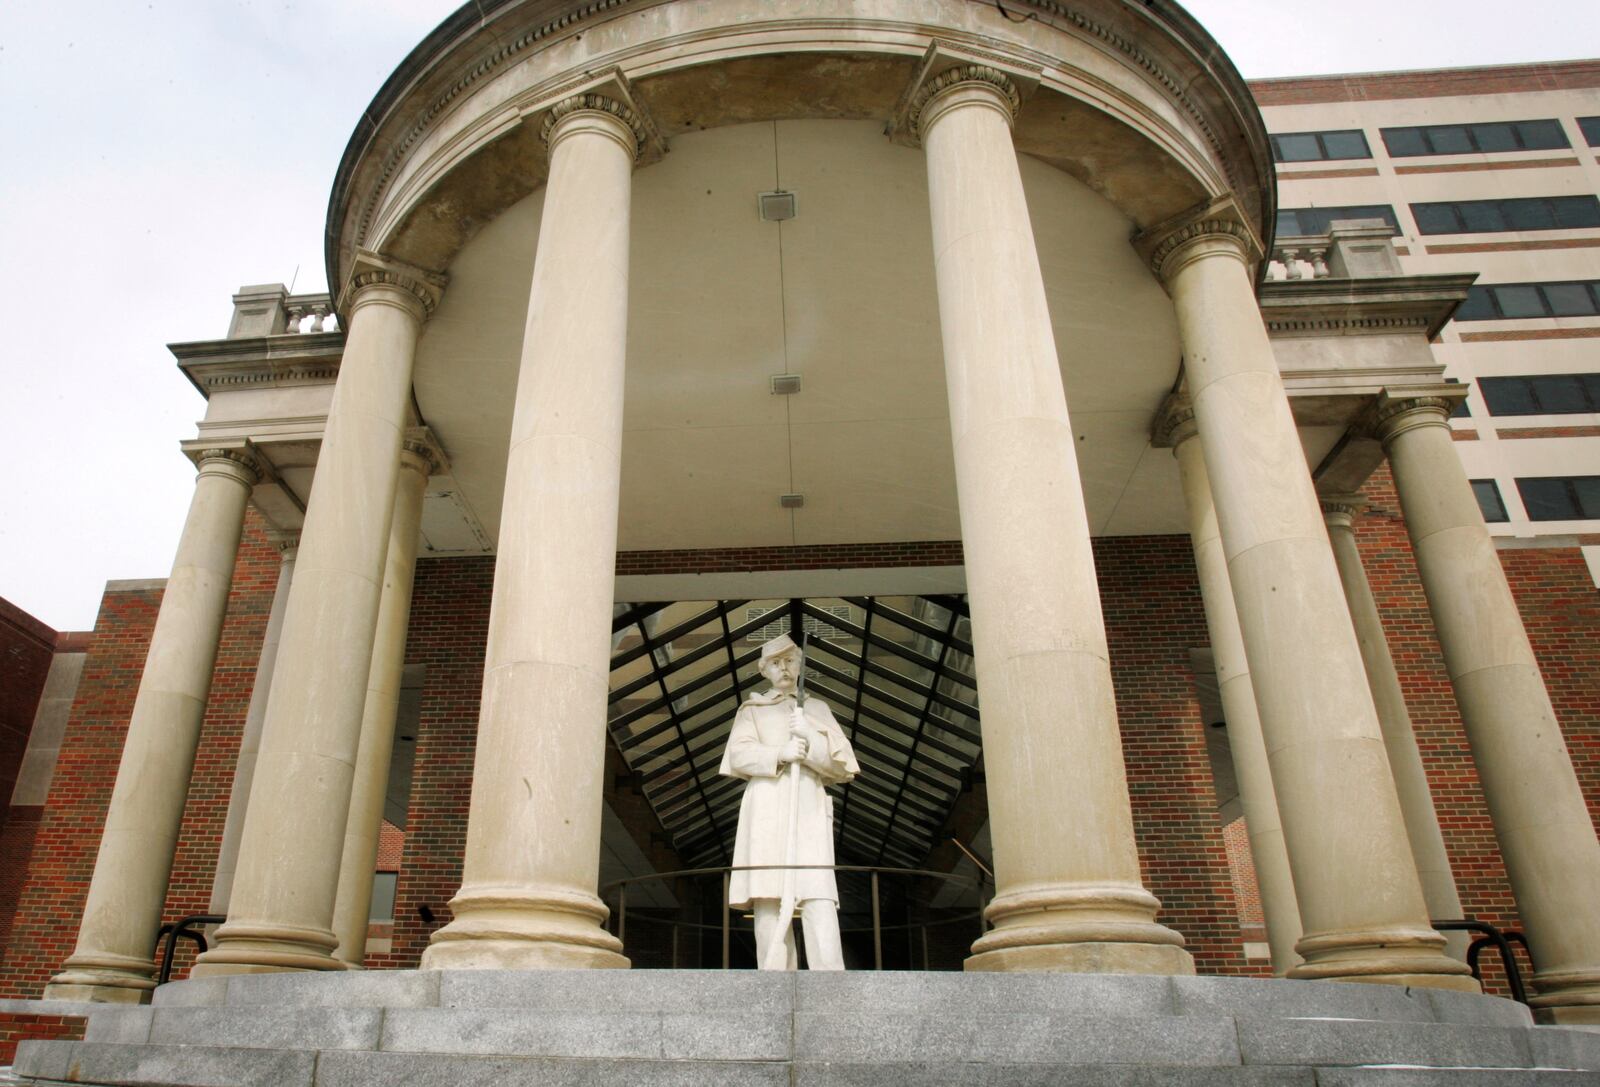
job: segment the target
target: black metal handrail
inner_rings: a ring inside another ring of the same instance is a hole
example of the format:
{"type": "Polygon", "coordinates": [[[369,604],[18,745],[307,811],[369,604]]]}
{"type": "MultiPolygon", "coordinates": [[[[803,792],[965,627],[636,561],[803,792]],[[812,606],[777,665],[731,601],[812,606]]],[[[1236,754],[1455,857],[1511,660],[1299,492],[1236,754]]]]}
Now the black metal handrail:
{"type": "Polygon", "coordinates": [[[870,875],[872,916],[871,928],[841,929],[841,934],[871,931],[873,935],[874,970],[883,970],[882,934],[886,931],[921,929],[925,955],[928,928],[958,923],[982,922],[983,910],[987,904],[984,882],[947,872],[912,868],[848,865],[752,865],[696,868],[630,877],[612,882],[601,888],[602,898],[608,898],[611,891],[617,892],[617,939],[625,940],[627,919],[627,887],[632,884],[718,874],[722,876],[722,917],[720,926],[677,920],[645,917],[647,921],[667,924],[692,929],[720,929],[722,934],[722,969],[729,969],[731,957],[732,914],[727,904],[732,873],[756,871],[831,871],[837,873],[864,873],[870,875]],[[880,875],[931,878],[960,885],[975,891],[979,895],[981,906],[973,913],[928,922],[884,925],[881,918],[880,897],[880,875]]]}
{"type": "Polygon", "coordinates": [[[1513,930],[1501,930],[1492,924],[1472,919],[1433,921],[1431,926],[1438,931],[1467,931],[1479,933],[1479,938],[1473,941],[1467,950],[1466,961],[1474,978],[1483,983],[1480,961],[1483,949],[1493,945],[1499,952],[1508,987],[1514,1000],[1527,1004],[1528,998],[1520,967],[1511,946],[1513,941],[1521,944],[1532,968],[1533,962],[1531,951],[1523,933],[1513,930]]]}
{"type": "Polygon", "coordinates": [[[195,941],[197,953],[203,953],[209,948],[204,933],[193,926],[200,926],[220,924],[227,920],[226,915],[198,914],[185,916],[176,922],[163,924],[158,930],[156,938],[156,947],[161,949],[161,963],[157,977],[157,985],[169,983],[173,968],[177,943],[181,937],[195,941]]]}

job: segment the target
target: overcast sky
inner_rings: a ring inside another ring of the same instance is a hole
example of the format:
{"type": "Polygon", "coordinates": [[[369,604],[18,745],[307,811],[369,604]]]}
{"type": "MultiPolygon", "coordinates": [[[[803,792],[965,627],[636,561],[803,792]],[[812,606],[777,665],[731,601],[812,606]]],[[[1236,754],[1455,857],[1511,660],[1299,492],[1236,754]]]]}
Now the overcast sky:
{"type": "MultiPolygon", "coordinates": [[[[52,0],[0,0],[0,435],[10,452],[0,498],[0,595],[59,630],[91,629],[105,580],[166,576],[192,491],[193,470],[176,449],[203,412],[202,400],[177,370],[165,343],[224,336],[235,288],[246,283],[283,282],[302,292],[323,290],[321,232],[332,175],[354,123],[384,79],[416,42],[458,5],[448,0],[328,0],[320,4],[210,0],[112,0],[70,5],[52,0]]],[[[1600,56],[1600,19],[1593,0],[1191,0],[1187,8],[1210,29],[1247,77],[1472,65],[1600,56]]]]}

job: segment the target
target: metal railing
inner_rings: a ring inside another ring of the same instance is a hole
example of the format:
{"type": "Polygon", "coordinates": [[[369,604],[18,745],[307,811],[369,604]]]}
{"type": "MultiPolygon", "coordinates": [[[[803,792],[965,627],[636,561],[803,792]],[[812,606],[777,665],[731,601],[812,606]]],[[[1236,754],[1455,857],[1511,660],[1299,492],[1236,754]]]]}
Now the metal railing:
{"type": "Polygon", "coordinates": [[[609,883],[601,888],[601,896],[610,904],[614,900],[613,916],[617,938],[625,943],[628,924],[628,887],[645,883],[721,875],[721,924],[637,915],[635,921],[672,926],[673,968],[678,968],[678,930],[721,932],[721,969],[731,969],[734,912],[727,905],[732,873],[766,871],[827,871],[870,876],[871,926],[841,927],[841,937],[870,932],[872,936],[874,970],[884,970],[884,933],[905,932],[909,940],[914,932],[920,935],[923,969],[928,969],[928,929],[961,924],[975,924],[984,929],[983,912],[989,901],[986,881],[928,869],[847,865],[760,865],[697,868],[631,877],[609,883]],[[885,924],[882,915],[882,879],[883,875],[899,878],[936,880],[976,892],[980,908],[955,915],[930,920],[885,924]]]}
{"type": "Polygon", "coordinates": [[[1473,919],[1432,921],[1432,927],[1438,931],[1467,931],[1481,934],[1468,948],[1466,960],[1473,976],[1481,984],[1483,980],[1480,961],[1483,950],[1492,945],[1499,953],[1508,988],[1514,1000],[1527,1004],[1528,1000],[1522,973],[1511,946],[1513,942],[1521,944],[1530,964],[1530,968],[1534,966],[1530,948],[1522,932],[1511,930],[1502,930],[1491,924],[1473,919]]]}
{"type": "Polygon", "coordinates": [[[208,948],[206,937],[199,927],[224,923],[228,919],[223,915],[199,914],[186,916],[174,923],[163,924],[158,930],[156,938],[156,947],[161,950],[161,963],[157,978],[157,985],[165,984],[170,981],[175,959],[177,943],[181,937],[195,942],[197,953],[204,953],[208,948]]]}

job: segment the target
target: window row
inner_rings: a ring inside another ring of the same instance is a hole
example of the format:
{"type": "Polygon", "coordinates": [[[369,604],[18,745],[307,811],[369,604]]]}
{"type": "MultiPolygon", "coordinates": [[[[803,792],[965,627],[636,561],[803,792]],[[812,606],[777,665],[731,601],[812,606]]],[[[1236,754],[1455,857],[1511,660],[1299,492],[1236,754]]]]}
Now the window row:
{"type": "Polygon", "coordinates": [[[1524,121],[1398,127],[1381,129],[1381,135],[1391,157],[1415,157],[1419,156],[1531,150],[1569,149],[1571,144],[1560,122],[1556,118],[1524,121]]]}
{"type": "Polygon", "coordinates": [[[1478,285],[1469,290],[1468,297],[1455,314],[1455,320],[1468,321],[1525,318],[1591,316],[1600,315],[1600,280],[1587,281],[1478,285]]]}
{"type": "Polygon", "coordinates": [[[1305,236],[1317,236],[1327,234],[1333,222],[1342,221],[1380,219],[1398,231],[1399,224],[1393,207],[1388,205],[1352,206],[1280,209],[1277,216],[1275,233],[1278,238],[1305,236]]]}
{"type": "Polygon", "coordinates": [[[1276,162],[1297,162],[1331,160],[1370,159],[1372,154],[1363,131],[1358,129],[1316,132],[1286,133],[1269,136],[1276,162]]]}
{"type": "MultiPolygon", "coordinates": [[[[1568,149],[1572,145],[1559,119],[1553,119],[1381,128],[1380,133],[1390,157],[1399,158],[1438,155],[1568,149]]],[[[1272,134],[1270,140],[1275,162],[1285,162],[1372,159],[1372,153],[1363,129],[1272,134]]],[[[1600,117],[1584,117],[1576,119],[1582,134],[1589,146],[1600,146],[1600,117]]]]}
{"type": "Polygon", "coordinates": [[[1415,203],[1411,207],[1420,233],[1426,235],[1461,233],[1485,233],[1589,228],[1600,227],[1600,199],[1592,195],[1415,203]]]}
{"type": "MultiPolygon", "coordinates": [[[[1574,477],[1551,477],[1519,478],[1515,482],[1529,519],[1533,521],[1563,521],[1600,519],[1600,476],[1578,476],[1574,477]]],[[[1497,485],[1494,480],[1472,480],[1471,484],[1485,521],[1502,523],[1510,520],[1497,485]]]]}
{"type": "Polygon", "coordinates": [[[1493,377],[1478,379],[1479,390],[1492,416],[1501,416],[1571,414],[1600,412],[1600,373],[1581,374],[1493,377]]]}

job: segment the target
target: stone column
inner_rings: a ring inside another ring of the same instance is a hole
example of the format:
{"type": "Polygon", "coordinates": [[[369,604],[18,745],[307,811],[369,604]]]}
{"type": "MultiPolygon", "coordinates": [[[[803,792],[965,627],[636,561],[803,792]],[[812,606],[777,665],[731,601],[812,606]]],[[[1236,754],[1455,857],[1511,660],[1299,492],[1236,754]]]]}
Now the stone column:
{"type": "Polygon", "coordinates": [[[307,510],[240,847],[227,924],[216,930],[216,944],[196,961],[194,975],[344,968],[334,956],[333,909],[391,519],[417,339],[440,289],[437,279],[366,253],[358,263],[348,294],[348,334],[307,510]]]}
{"type": "Polygon", "coordinates": [[[626,967],[620,943],[602,927],[608,913],[597,892],[619,482],[627,315],[631,179],[642,137],[641,122],[625,104],[588,93],[558,103],[544,123],[550,166],[525,329],[502,508],[462,886],[451,903],[455,920],[434,932],[421,964],[427,969],[626,967]]]}
{"type": "Polygon", "coordinates": [[[237,756],[209,908],[213,915],[226,915],[237,863],[238,848],[259,748],[262,728],[298,549],[298,534],[287,534],[275,539],[282,557],[279,574],[261,650],[237,756]]]}
{"type": "Polygon", "coordinates": [[[210,449],[199,453],[196,488],[162,598],[128,728],[74,952],[44,991],[48,999],[133,1003],[146,1001],[155,984],[151,951],[159,927],[216,658],[248,498],[261,470],[248,449],[210,449]]]}
{"type": "Polygon", "coordinates": [[[937,284],[984,736],[997,891],[985,914],[995,927],[974,944],[967,970],[1048,970],[1117,973],[1193,973],[1181,936],[1153,920],[1160,905],[1141,883],[1090,537],[1052,328],[1011,133],[1019,95],[1008,78],[994,69],[973,65],[948,70],[921,87],[911,113],[926,153],[937,284]]]}
{"type": "Polygon", "coordinates": [[[360,968],[364,961],[375,866],[393,748],[424,495],[429,477],[437,470],[442,458],[426,430],[419,429],[407,436],[402,453],[382,589],[336,895],[334,931],[340,942],[334,954],[351,968],[360,968]]]}
{"type": "Polygon", "coordinates": [[[1536,967],[1534,1007],[1542,1020],[1600,1025],[1600,846],[1549,697],[1498,556],[1450,436],[1447,419],[1453,401],[1442,396],[1395,390],[1380,398],[1375,426],[1389,457],[1417,563],[1462,718],[1536,967]]]}
{"type": "Polygon", "coordinates": [[[1274,973],[1282,976],[1302,961],[1295,947],[1303,931],[1263,734],[1208,479],[1191,404],[1174,397],[1159,424],[1158,441],[1172,446],[1179,464],[1190,531],[1236,776],[1264,913],[1274,973]]]}
{"type": "Polygon", "coordinates": [[[1298,433],[1254,296],[1251,264],[1256,252],[1249,231],[1223,207],[1146,239],[1153,266],[1173,298],[1185,355],[1185,367],[1279,806],[1304,932],[1297,949],[1305,960],[1290,976],[1477,990],[1464,965],[1446,955],[1444,938],[1432,930],[1391,776],[1379,724],[1298,433]]]}
{"type": "MultiPolygon", "coordinates": [[[[1345,495],[1322,498],[1324,518],[1373,696],[1410,844],[1431,918],[1439,920],[1461,918],[1463,913],[1431,792],[1400,683],[1354,534],[1354,518],[1366,505],[1361,496],[1345,495]]],[[[1447,933],[1446,940],[1452,956],[1464,959],[1470,940],[1467,933],[1447,933]]]]}

